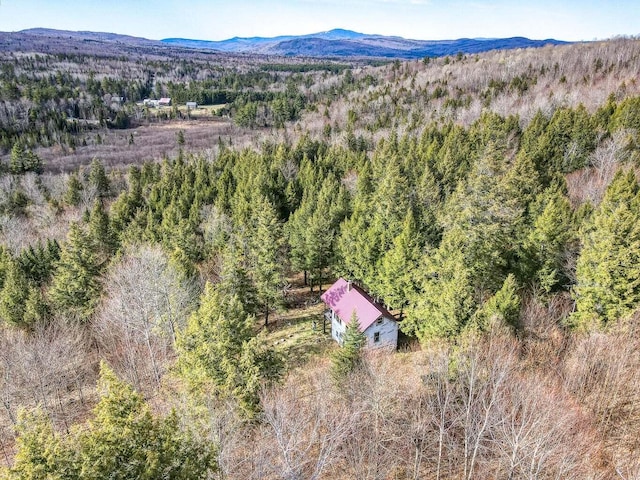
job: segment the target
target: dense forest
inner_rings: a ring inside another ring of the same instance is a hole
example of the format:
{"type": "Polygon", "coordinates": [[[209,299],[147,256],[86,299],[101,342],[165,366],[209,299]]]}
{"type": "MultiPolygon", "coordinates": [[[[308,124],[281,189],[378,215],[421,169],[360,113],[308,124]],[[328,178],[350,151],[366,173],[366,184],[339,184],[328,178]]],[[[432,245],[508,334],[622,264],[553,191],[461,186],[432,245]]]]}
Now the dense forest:
{"type": "Polygon", "coordinates": [[[184,59],[31,52],[0,53],[0,454],[2,479],[198,478],[289,479],[547,478],[628,479],[640,477],[640,338],[637,332],[640,292],[640,42],[633,38],[603,42],[386,63],[192,56],[184,59]],[[356,282],[397,315],[404,338],[398,353],[378,354],[363,351],[358,331],[350,331],[342,349],[323,330],[319,294],[339,276],[356,282]],[[189,100],[218,107],[202,118],[180,107],[189,100]],[[174,104],[168,109],[151,109],[140,101],[169,96],[174,104]]]}

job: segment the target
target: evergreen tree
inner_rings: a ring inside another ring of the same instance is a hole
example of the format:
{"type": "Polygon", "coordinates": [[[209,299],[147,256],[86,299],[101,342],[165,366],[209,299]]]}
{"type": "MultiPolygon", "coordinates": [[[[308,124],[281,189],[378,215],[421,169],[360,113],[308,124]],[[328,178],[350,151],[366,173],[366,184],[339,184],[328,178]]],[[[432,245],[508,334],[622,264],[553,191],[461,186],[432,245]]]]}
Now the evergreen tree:
{"type": "Polygon", "coordinates": [[[64,202],[68,205],[72,206],[76,206],[80,203],[81,197],[81,191],[83,188],[81,183],[78,177],[77,173],[72,173],[69,178],[64,196],[64,202]]]}
{"type": "Polygon", "coordinates": [[[4,471],[0,468],[0,478],[8,480],[71,480],[79,478],[72,454],[55,434],[49,418],[40,410],[29,411],[23,410],[19,414],[16,429],[16,453],[13,465],[4,471]]]}
{"type": "Polygon", "coordinates": [[[126,480],[134,478],[206,479],[215,468],[214,453],[211,447],[196,441],[180,430],[174,413],[165,418],[155,419],[143,398],[128,385],[118,380],[114,373],[102,363],[98,388],[101,398],[95,409],[86,429],[78,434],[79,452],[78,466],[80,478],[100,480],[126,480]]]}
{"type": "Polygon", "coordinates": [[[30,150],[26,152],[23,165],[24,171],[35,172],[33,173],[41,174],[43,170],[43,163],[41,158],[37,154],[30,150]]]}
{"type": "Polygon", "coordinates": [[[190,316],[186,329],[178,338],[178,371],[195,391],[206,391],[210,388],[220,397],[235,398],[246,416],[251,417],[257,412],[259,388],[263,382],[269,383],[279,379],[282,371],[283,363],[280,355],[268,347],[262,338],[254,339],[253,334],[254,317],[246,314],[240,301],[236,295],[227,295],[218,288],[207,283],[202,298],[200,308],[190,316]]]}
{"type": "Polygon", "coordinates": [[[514,274],[509,274],[505,280],[502,287],[477,310],[470,323],[471,326],[482,331],[489,331],[494,322],[514,328],[516,328],[521,304],[517,289],[518,288],[514,274]]]}
{"type": "Polygon", "coordinates": [[[52,283],[49,293],[50,298],[54,306],[62,312],[74,315],[85,321],[93,312],[98,302],[100,290],[99,275],[99,264],[90,239],[77,223],[73,223],[67,236],[67,240],[62,249],[60,259],[54,272],[52,283]]]}
{"type": "Polygon", "coordinates": [[[179,147],[183,147],[185,144],[185,139],[184,132],[181,128],[176,134],[177,144],[179,147]]]}
{"type": "Polygon", "coordinates": [[[581,235],[583,247],[576,266],[577,284],[574,291],[577,311],[572,317],[572,323],[582,328],[603,327],[612,322],[632,314],[640,305],[640,198],[638,184],[632,171],[625,172],[619,171],[609,186],[600,205],[593,215],[592,220],[581,235]]]}
{"type": "Polygon", "coordinates": [[[203,292],[199,309],[190,316],[185,330],[178,338],[177,344],[180,352],[178,367],[181,373],[191,384],[197,387],[211,379],[217,386],[224,386],[227,379],[226,369],[231,362],[239,358],[243,343],[251,339],[253,318],[245,313],[242,304],[236,295],[226,295],[217,288],[208,283],[203,292]]]}
{"type": "Polygon", "coordinates": [[[345,333],[342,345],[333,354],[331,358],[331,373],[332,377],[337,384],[341,383],[354,371],[361,366],[362,360],[362,352],[366,342],[366,337],[360,329],[359,319],[354,311],[349,322],[346,327],[345,333]]]}
{"type": "Polygon", "coordinates": [[[60,253],[60,248],[58,242],[54,239],[48,239],[45,246],[39,240],[35,247],[31,245],[22,251],[17,259],[19,265],[28,280],[39,286],[41,286],[48,282],[56,262],[58,261],[60,253]]]}
{"type": "Polygon", "coordinates": [[[41,289],[37,287],[31,286],[29,289],[27,298],[25,302],[23,321],[26,326],[32,328],[39,324],[44,324],[49,320],[50,314],[50,310],[48,304],[47,304],[41,289]]]}
{"type": "Polygon", "coordinates": [[[401,310],[414,295],[417,289],[416,280],[418,266],[422,256],[419,241],[419,234],[411,209],[406,215],[400,235],[395,238],[391,247],[383,256],[380,263],[379,286],[379,291],[386,304],[401,310]]]}
{"type": "Polygon", "coordinates": [[[9,323],[15,326],[24,326],[25,303],[29,295],[29,286],[27,280],[18,263],[12,260],[9,264],[6,271],[2,290],[0,292],[0,318],[9,323]]]}
{"type": "Polygon", "coordinates": [[[496,152],[489,149],[488,153],[477,162],[467,182],[461,183],[445,204],[442,222],[445,229],[440,247],[443,256],[447,256],[455,250],[459,250],[463,253],[473,290],[479,293],[476,298],[481,298],[486,291],[493,293],[500,288],[518,252],[517,243],[518,233],[522,223],[523,208],[519,203],[514,191],[509,189],[504,177],[506,169],[505,160],[496,152]]]}
{"type": "Polygon", "coordinates": [[[344,190],[340,189],[336,180],[331,176],[324,180],[319,192],[315,192],[315,187],[310,187],[306,190],[300,206],[291,216],[286,226],[289,236],[289,241],[291,248],[290,256],[294,268],[305,271],[305,280],[308,272],[311,278],[310,286],[312,291],[315,284],[322,282],[323,272],[335,263],[335,246],[339,225],[347,213],[348,203],[344,190]]]}
{"type": "Polygon", "coordinates": [[[25,159],[26,153],[21,143],[16,142],[11,150],[10,157],[9,169],[12,174],[19,174],[24,173],[25,169],[25,159]]]}
{"type": "Polygon", "coordinates": [[[88,234],[94,246],[95,250],[100,256],[101,263],[105,261],[114,254],[117,248],[117,239],[113,231],[108,215],[104,209],[102,201],[98,199],[94,203],[94,205],[90,213],[88,229],[88,234]]]}
{"type": "Polygon", "coordinates": [[[13,259],[11,255],[3,245],[0,245],[0,289],[3,289],[5,279],[8,271],[11,266],[13,259]]]}
{"type": "Polygon", "coordinates": [[[406,319],[402,322],[401,327],[405,333],[416,336],[421,342],[426,342],[434,338],[443,337],[451,337],[459,333],[469,320],[474,312],[476,307],[475,293],[472,280],[473,272],[469,269],[463,254],[459,249],[451,250],[442,247],[431,254],[427,253],[424,258],[424,263],[421,267],[422,274],[418,292],[411,300],[406,319]]]}
{"type": "Polygon", "coordinates": [[[255,230],[251,240],[252,272],[258,300],[265,318],[265,326],[267,326],[270,311],[280,306],[283,300],[282,293],[285,282],[284,271],[284,241],[282,225],[277,217],[275,209],[269,201],[263,198],[257,204],[255,220],[255,230]]]}
{"type": "Polygon", "coordinates": [[[103,198],[109,196],[110,187],[110,183],[107,177],[106,172],[104,166],[100,160],[94,158],[90,165],[89,178],[89,184],[95,187],[99,197],[103,198]]]}
{"type": "Polygon", "coordinates": [[[229,297],[235,295],[239,299],[243,306],[244,311],[249,315],[254,315],[258,313],[258,302],[256,289],[247,271],[246,265],[247,263],[246,256],[242,250],[236,239],[231,239],[222,253],[221,260],[220,280],[216,288],[223,294],[229,297]]]}
{"type": "Polygon", "coordinates": [[[571,207],[567,198],[556,188],[552,188],[540,195],[532,213],[537,215],[529,232],[523,243],[524,255],[521,261],[522,269],[524,273],[523,278],[527,280],[532,279],[541,287],[544,292],[550,292],[569,280],[563,275],[564,265],[564,255],[570,241],[574,236],[571,207]],[[539,213],[534,210],[543,209],[539,213]]]}
{"type": "Polygon", "coordinates": [[[353,200],[353,207],[351,216],[342,223],[336,247],[337,258],[336,267],[337,273],[345,277],[358,280],[366,284],[366,279],[374,277],[373,272],[380,254],[379,245],[375,237],[377,232],[370,228],[371,220],[371,207],[373,188],[371,184],[371,171],[369,163],[365,163],[358,176],[355,198],[353,200]]]}

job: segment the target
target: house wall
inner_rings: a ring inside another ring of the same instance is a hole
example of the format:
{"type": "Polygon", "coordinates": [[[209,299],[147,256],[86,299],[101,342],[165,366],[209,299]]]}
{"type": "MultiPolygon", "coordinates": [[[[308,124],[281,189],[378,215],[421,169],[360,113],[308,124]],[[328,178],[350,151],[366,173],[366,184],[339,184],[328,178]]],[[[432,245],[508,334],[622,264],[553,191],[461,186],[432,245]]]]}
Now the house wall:
{"type": "MultiPolygon", "coordinates": [[[[381,317],[382,322],[378,324],[378,321],[374,322],[370,327],[366,329],[364,333],[367,338],[366,348],[372,349],[385,348],[391,348],[395,350],[397,348],[398,332],[398,323],[391,319],[381,317]],[[374,340],[376,331],[380,333],[379,340],[376,344],[374,340]]],[[[346,329],[346,325],[338,317],[332,310],[331,313],[331,334],[333,339],[342,346],[346,329]]]]}
{"type": "Polygon", "coordinates": [[[367,338],[367,348],[373,349],[384,348],[391,348],[395,350],[397,348],[398,334],[398,323],[394,320],[382,317],[366,329],[364,333],[367,338]],[[379,333],[379,341],[375,343],[375,333],[379,333]]]}
{"type": "Polygon", "coordinates": [[[331,312],[331,330],[332,338],[342,346],[346,328],[346,326],[332,310],[331,312]]]}

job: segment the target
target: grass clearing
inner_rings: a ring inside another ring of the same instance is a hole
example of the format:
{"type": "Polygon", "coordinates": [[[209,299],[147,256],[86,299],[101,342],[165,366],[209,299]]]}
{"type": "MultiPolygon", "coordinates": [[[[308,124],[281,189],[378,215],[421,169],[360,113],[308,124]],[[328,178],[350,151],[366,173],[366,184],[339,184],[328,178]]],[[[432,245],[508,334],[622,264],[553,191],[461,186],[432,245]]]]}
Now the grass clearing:
{"type": "Polygon", "coordinates": [[[323,323],[325,307],[319,298],[320,292],[310,292],[308,287],[300,286],[290,290],[288,295],[290,308],[275,316],[273,322],[270,322],[268,337],[270,343],[283,353],[288,360],[290,369],[302,367],[314,357],[326,356],[330,350],[334,348],[335,344],[331,337],[331,324],[327,322],[323,333],[323,323]]]}

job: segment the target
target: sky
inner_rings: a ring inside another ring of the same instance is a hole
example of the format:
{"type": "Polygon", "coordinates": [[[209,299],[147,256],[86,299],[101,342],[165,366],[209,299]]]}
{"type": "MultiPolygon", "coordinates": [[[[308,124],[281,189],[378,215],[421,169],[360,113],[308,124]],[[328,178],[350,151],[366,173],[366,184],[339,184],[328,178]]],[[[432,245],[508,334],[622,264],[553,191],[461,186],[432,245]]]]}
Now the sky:
{"type": "Polygon", "coordinates": [[[0,0],[0,31],[15,31],[38,27],[72,30],[83,30],[118,33],[154,39],[177,37],[206,40],[221,40],[233,37],[292,35],[308,34],[338,28],[343,28],[370,34],[395,35],[412,39],[435,40],[462,38],[525,36],[534,39],[553,38],[572,41],[602,39],[615,36],[640,34],[640,0],[545,0],[531,1],[509,0],[226,0],[0,0]]]}

